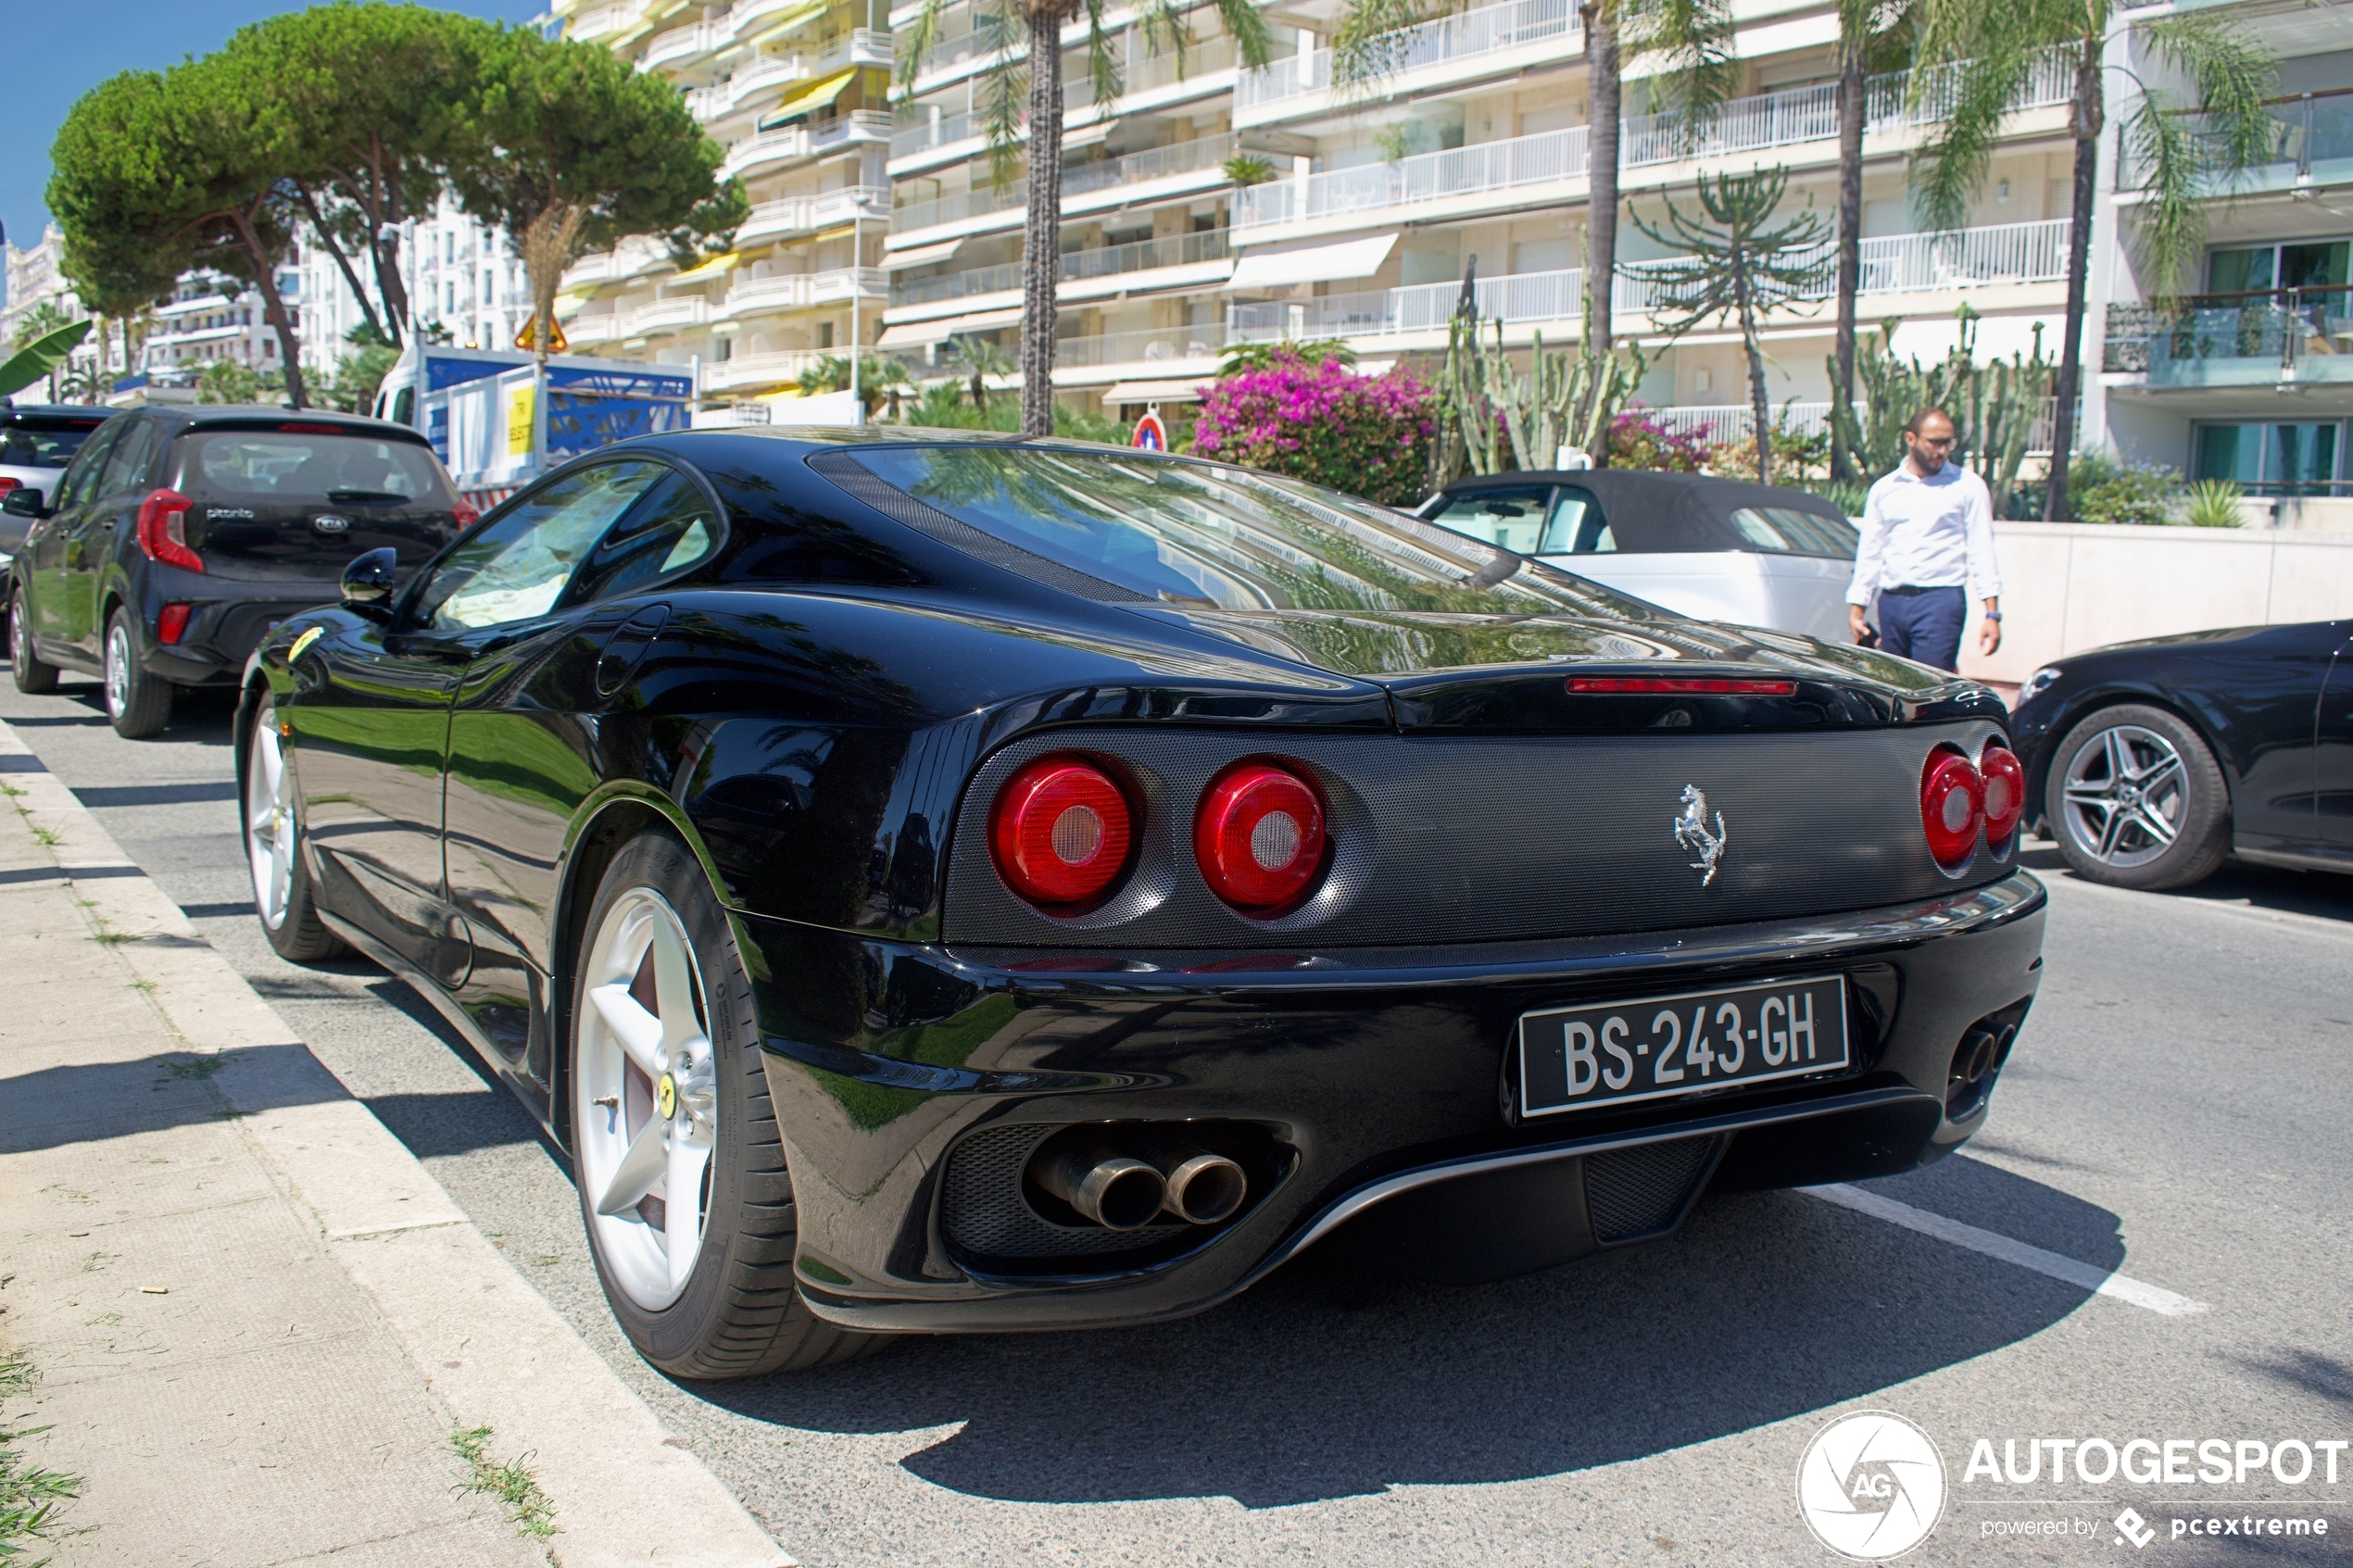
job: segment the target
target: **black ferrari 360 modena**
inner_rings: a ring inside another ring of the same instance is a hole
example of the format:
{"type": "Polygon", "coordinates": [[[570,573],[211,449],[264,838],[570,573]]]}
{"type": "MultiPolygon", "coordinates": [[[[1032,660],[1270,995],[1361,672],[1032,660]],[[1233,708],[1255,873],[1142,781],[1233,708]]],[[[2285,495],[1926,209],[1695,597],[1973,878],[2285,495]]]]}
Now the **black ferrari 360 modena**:
{"type": "Polygon", "coordinates": [[[1136,1323],[1211,1307],[1327,1236],[1437,1279],[1494,1279],[1670,1233],[1702,1192],[1872,1178],[1937,1160],[1975,1133],[2037,985],[2045,894],[2014,861],[2024,794],[2000,701],[1981,686],[1857,648],[1689,621],[1444,528],[1296,483],[1214,463],[1066,443],[876,431],[690,433],[627,441],[551,473],[397,583],[388,551],[354,561],[340,606],[296,617],[266,639],[246,674],[239,756],[258,909],[278,951],[303,960],[352,945],[410,979],[540,1114],[573,1158],[584,1217],[611,1308],[648,1359],[679,1376],[730,1376],[845,1359],[884,1334],[1136,1323]]]}

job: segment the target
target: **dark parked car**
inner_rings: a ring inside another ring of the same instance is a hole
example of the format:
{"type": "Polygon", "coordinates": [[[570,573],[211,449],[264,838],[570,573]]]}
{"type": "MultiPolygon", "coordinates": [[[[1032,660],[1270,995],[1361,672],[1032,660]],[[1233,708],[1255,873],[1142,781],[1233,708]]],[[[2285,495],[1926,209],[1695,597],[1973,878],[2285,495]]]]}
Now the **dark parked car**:
{"type": "Polygon", "coordinates": [[[1804,492],[1729,479],[1648,470],[1514,471],[1461,479],[1421,506],[1419,515],[1693,618],[1764,627],[1839,642],[1848,641],[1846,599],[1859,533],[1835,503],[1804,492]]]}
{"type": "Polygon", "coordinates": [[[278,952],[315,960],[348,944],[413,980],[572,1151],[591,1248],[612,1310],[647,1358],[677,1376],[728,1376],[845,1359],[883,1333],[1134,1323],[1206,1309],[1327,1236],[1370,1244],[1437,1278],[1498,1278],[1670,1233],[1701,1192],[1881,1176],[1935,1160],[1973,1135],[2037,985],[2045,893],[2014,860],[2021,797],[2002,704],[1988,689],[1863,649],[1692,623],[1457,533],[1297,483],[1194,459],[950,433],[686,433],[626,441],[563,468],[497,508],[399,591],[383,552],[354,561],[345,604],[296,618],[265,639],[249,673],[237,734],[258,911],[278,952]]]}
{"type": "Polygon", "coordinates": [[[167,727],[175,687],[234,683],[262,634],[290,614],[336,598],[340,571],[357,548],[391,547],[402,570],[421,565],[476,515],[458,498],[424,436],[406,427],[331,413],[255,408],[159,408],[117,417],[78,451],[46,500],[23,488],[0,498],[0,511],[31,524],[10,574],[8,623],[15,682],[28,693],[53,689],[60,667],[101,672],[109,718],[125,737],[149,737],[167,727]]]}
{"type": "MultiPolygon", "coordinates": [[[[86,406],[19,405],[0,397],[0,498],[19,488],[44,497],[87,438],[118,411],[110,408],[86,406]]],[[[20,548],[30,518],[0,511],[0,573],[6,571],[7,559],[20,548]]]]}
{"type": "Polygon", "coordinates": [[[2189,885],[2213,872],[2228,855],[2285,867],[2353,872],[2353,620],[2201,632],[2123,644],[2070,656],[2030,676],[2013,721],[2032,801],[2070,866],[2089,880],[2145,890],[2189,885]]]}

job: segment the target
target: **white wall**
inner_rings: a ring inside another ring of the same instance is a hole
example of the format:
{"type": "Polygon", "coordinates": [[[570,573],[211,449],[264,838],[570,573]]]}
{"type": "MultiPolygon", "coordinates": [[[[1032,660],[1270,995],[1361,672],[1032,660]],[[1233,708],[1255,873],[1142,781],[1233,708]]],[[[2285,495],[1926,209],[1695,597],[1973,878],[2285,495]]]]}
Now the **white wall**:
{"type": "Polygon", "coordinates": [[[1961,671],[1982,679],[2017,684],[2039,666],[2082,649],[2179,632],[2353,618],[2353,533],[2278,529],[2219,530],[2003,521],[1994,526],[2003,582],[2004,644],[1991,659],[1977,657],[1974,616],[1965,637],[1961,671]]]}

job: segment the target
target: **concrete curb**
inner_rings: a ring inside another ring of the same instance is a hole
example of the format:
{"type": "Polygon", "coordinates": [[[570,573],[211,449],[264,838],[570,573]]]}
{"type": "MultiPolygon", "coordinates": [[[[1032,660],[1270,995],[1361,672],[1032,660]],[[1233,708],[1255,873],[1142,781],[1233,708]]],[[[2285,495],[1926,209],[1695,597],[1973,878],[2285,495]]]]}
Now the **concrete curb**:
{"type": "MultiPolygon", "coordinates": [[[[526,1452],[561,1532],[550,1545],[565,1568],[678,1563],[711,1568],[792,1568],[795,1562],[698,1461],[667,1436],[656,1417],[488,1242],[414,1156],[336,1080],[154,884],[131,864],[95,820],[54,775],[16,766],[6,774],[31,825],[56,834],[49,853],[94,916],[131,939],[116,947],[191,1052],[229,1058],[211,1080],[238,1116],[242,1133],[290,1199],[314,1219],[331,1254],[371,1301],[416,1374],[463,1426],[492,1425],[501,1456],[526,1452]]],[[[8,725],[0,721],[0,754],[34,755],[8,725]]]]}

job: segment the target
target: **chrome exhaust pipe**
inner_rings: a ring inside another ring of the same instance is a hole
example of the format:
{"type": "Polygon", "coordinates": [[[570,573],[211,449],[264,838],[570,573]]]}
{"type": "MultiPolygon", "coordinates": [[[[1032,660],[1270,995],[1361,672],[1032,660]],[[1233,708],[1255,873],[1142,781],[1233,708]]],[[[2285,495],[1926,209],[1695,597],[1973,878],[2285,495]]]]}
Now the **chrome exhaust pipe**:
{"type": "Polygon", "coordinates": [[[1154,1161],[1165,1181],[1164,1210],[1188,1223],[1203,1225],[1220,1223],[1238,1210],[1247,1196],[1248,1179],[1239,1165],[1228,1158],[1189,1147],[1177,1146],[1155,1152],[1154,1161]]]}
{"type": "Polygon", "coordinates": [[[1066,1202],[1082,1216],[1107,1228],[1123,1231],[1139,1229],[1151,1222],[1163,1207],[1167,1186],[1162,1173],[1144,1161],[1094,1148],[1079,1148],[1040,1160],[1032,1167],[1032,1175],[1042,1188],[1066,1202]]]}

